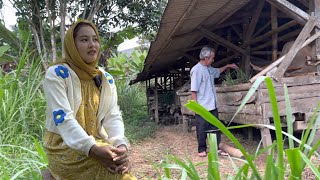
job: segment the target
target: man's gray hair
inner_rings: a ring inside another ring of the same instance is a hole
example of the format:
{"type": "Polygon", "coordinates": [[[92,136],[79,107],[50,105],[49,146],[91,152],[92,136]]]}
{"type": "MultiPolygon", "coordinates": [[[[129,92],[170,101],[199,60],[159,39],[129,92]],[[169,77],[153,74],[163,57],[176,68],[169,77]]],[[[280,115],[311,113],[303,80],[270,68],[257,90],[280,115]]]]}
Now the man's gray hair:
{"type": "Polygon", "coordinates": [[[211,47],[206,46],[202,48],[200,53],[199,56],[200,60],[202,60],[206,58],[209,58],[212,52],[214,52],[214,49],[211,47]]]}

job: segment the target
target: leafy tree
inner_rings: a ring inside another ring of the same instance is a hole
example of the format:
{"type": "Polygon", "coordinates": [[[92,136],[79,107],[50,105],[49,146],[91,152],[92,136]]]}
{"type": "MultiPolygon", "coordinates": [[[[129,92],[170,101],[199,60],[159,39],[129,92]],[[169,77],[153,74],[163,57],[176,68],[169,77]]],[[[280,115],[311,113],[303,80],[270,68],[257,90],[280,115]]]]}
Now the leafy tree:
{"type": "MultiPolygon", "coordinates": [[[[32,39],[43,63],[47,63],[47,59],[53,59],[54,62],[58,57],[57,52],[62,51],[65,31],[67,26],[80,18],[92,20],[99,28],[103,42],[106,45],[103,50],[107,51],[103,57],[108,58],[114,48],[126,39],[128,39],[142,33],[147,34],[154,34],[159,24],[162,13],[167,2],[166,0],[109,0],[105,1],[99,0],[82,0],[78,1],[64,0],[10,0],[10,1],[16,9],[19,22],[23,22],[28,24],[28,28],[32,33],[32,39]],[[114,32],[114,28],[122,29],[122,31],[114,32]]],[[[0,0],[0,4],[3,2],[0,0]]],[[[63,56],[63,53],[59,56],[63,56]]],[[[2,34],[0,34],[1,39],[2,34]]]]}

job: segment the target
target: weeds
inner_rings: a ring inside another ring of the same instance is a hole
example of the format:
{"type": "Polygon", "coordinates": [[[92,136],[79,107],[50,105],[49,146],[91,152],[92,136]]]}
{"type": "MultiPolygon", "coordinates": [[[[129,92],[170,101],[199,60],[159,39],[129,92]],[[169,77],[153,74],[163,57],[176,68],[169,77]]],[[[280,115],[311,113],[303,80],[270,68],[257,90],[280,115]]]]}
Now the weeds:
{"type": "MultiPolygon", "coordinates": [[[[253,85],[244,99],[235,115],[239,112],[249,98],[258,87],[259,84],[264,80],[267,86],[269,92],[274,120],[275,126],[260,124],[254,124],[271,129],[276,131],[276,139],[273,144],[268,147],[258,150],[256,154],[250,155],[233,135],[229,129],[241,128],[246,127],[253,126],[253,124],[236,126],[232,127],[227,127],[204,108],[194,101],[189,101],[186,107],[200,115],[209,122],[217,127],[228,137],[243,154],[245,158],[244,164],[240,167],[236,166],[232,161],[239,161],[239,159],[233,158],[229,158],[233,167],[235,175],[233,176],[229,175],[227,179],[285,179],[285,174],[288,174],[289,179],[301,179],[305,168],[307,165],[319,180],[320,174],[318,169],[310,160],[313,154],[319,156],[316,151],[320,144],[320,140],[318,140],[314,147],[310,146],[320,122],[320,116],[315,118],[320,106],[320,102],[318,105],[313,116],[310,121],[308,127],[300,140],[294,137],[292,133],[292,126],[288,126],[287,132],[282,131],[275,91],[270,77],[260,77],[253,85]],[[268,151],[272,152],[266,156],[266,158],[264,174],[258,171],[254,160],[263,153],[268,151]],[[289,139],[289,149],[284,149],[283,144],[283,136],[287,136],[289,139]],[[294,147],[293,141],[300,145],[298,147],[294,147]]],[[[192,167],[197,166],[192,164],[192,162],[183,160],[176,157],[169,157],[170,162],[165,161],[165,162],[155,167],[158,168],[167,168],[165,175],[159,175],[158,179],[167,179],[170,175],[167,169],[180,169],[180,174],[179,179],[198,179],[204,176],[197,173],[192,167]]],[[[209,137],[210,148],[211,146],[208,157],[208,168],[206,174],[208,180],[221,179],[221,174],[219,171],[219,167],[217,155],[216,141],[214,137],[209,137]]],[[[284,90],[287,109],[287,124],[292,124],[292,119],[290,118],[292,113],[290,106],[288,91],[286,86],[284,86],[284,90]]]]}

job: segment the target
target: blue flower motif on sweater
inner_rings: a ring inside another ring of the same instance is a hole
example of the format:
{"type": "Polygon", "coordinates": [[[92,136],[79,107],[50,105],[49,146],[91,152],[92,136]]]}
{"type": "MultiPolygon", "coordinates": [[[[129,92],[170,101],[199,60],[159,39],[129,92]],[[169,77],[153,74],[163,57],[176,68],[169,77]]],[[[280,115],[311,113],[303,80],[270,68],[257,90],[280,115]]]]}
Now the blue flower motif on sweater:
{"type": "Polygon", "coordinates": [[[56,127],[60,122],[61,124],[64,120],[65,115],[66,117],[66,113],[61,109],[57,111],[55,111],[53,112],[53,116],[56,127]]]}
{"type": "Polygon", "coordinates": [[[69,77],[69,72],[67,68],[63,66],[59,66],[55,68],[56,75],[62,77],[64,79],[68,77],[69,77]]]}
{"type": "Polygon", "coordinates": [[[106,78],[109,82],[111,84],[115,83],[114,82],[113,78],[107,71],[105,74],[106,78]]]}

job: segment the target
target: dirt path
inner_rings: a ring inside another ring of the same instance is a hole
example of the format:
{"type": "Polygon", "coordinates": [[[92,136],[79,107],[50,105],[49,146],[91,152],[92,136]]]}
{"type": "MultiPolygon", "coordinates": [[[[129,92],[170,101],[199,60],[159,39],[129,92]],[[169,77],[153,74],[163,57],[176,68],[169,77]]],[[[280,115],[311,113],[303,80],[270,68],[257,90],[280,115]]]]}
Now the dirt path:
{"type": "MultiPolygon", "coordinates": [[[[137,144],[132,145],[131,158],[131,162],[133,162],[133,174],[139,179],[157,179],[157,175],[154,169],[152,164],[159,164],[163,159],[164,161],[166,155],[172,155],[176,156],[180,158],[186,159],[190,158],[194,164],[201,162],[207,162],[207,157],[203,158],[197,156],[197,143],[196,136],[195,132],[189,133],[183,133],[180,126],[163,126],[158,129],[154,137],[148,138],[137,144]]],[[[236,133],[235,135],[249,153],[253,153],[258,145],[259,141],[255,140],[250,142],[240,133],[236,133]]],[[[219,158],[220,165],[219,169],[221,173],[226,174],[234,174],[230,159],[226,157],[219,158]]],[[[259,157],[256,162],[256,166],[257,164],[259,169],[263,170],[263,166],[265,157],[259,157]]],[[[204,178],[207,167],[208,166],[204,165],[198,168],[199,174],[203,174],[204,178]]],[[[226,144],[233,145],[223,135],[222,141],[228,143],[226,144]]],[[[242,164],[242,162],[235,160],[235,162],[238,166],[242,164]]]]}

